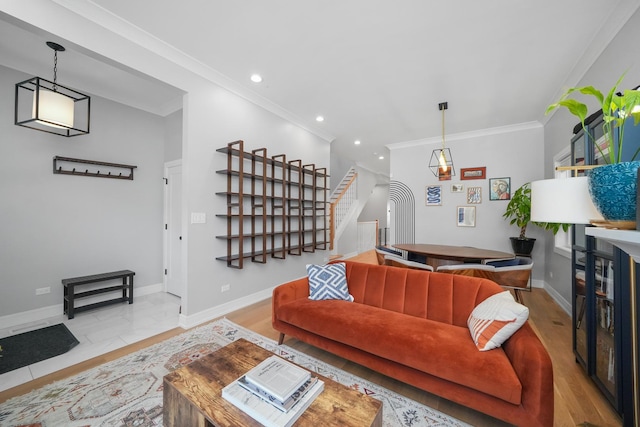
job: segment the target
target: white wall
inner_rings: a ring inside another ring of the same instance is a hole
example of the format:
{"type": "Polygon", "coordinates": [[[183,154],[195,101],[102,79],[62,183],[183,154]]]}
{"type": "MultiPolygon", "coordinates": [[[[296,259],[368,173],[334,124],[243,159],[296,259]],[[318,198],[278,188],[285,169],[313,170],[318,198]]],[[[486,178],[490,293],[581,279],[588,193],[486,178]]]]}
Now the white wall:
{"type": "Polygon", "coordinates": [[[0,67],[0,201],[0,242],[0,317],[62,304],[63,291],[60,279],[126,269],[136,271],[135,281],[136,287],[162,283],[162,217],[163,121],[160,117],[96,97],[92,98],[91,134],[68,138],[13,125],[14,84],[30,77],[16,70],[0,67]],[[52,174],[52,160],[55,155],[84,159],[135,165],[134,181],[52,174]],[[51,287],[51,294],[35,296],[35,288],[51,287]]]}
{"type": "MultiPolygon", "coordinates": [[[[428,166],[433,148],[440,148],[440,142],[423,143],[417,142],[391,145],[391,179],[406,184],[414,194],[416,203],[415,214],[416,221],[415,243],[421,243],[472,246],[508,252],[512,252],[509,237],[518,235],[518,228],[510,225],[502,216],[509,201],[489,201],[489,178],[511,177],[511,193],[524,183],[543,177],[543,127],[538,124],[525,124],[520,126],[480,131],[464,135],[448,135],[446,145],[451,151],[456,172],[451,181],[438,181],[428,166]],[[457,227],[457,206],[476,206],[476,227],[457,227]],[[441,185],[443,204],[439,206],[425,206],[425,187],[430,185],[441,185]],[[486,166],[486,179],[476,180],[460,180],[460,168],[482,167],[486,166]],[[466,191],[469,186],[481,187],[482,203],[473,205],[466,202],[466,191]],[[451,193],[452,183],[463,184],[465,192],[461,193],[451,193]]],[[[527,236],[539,239],[533,253],[535,263],[534,276],[542,277],[544,269],[544,232],[531,225],[527,230],[527,236]]],[[[392,203],[391,226],[393,230],[394,219],[392,203]]]]}

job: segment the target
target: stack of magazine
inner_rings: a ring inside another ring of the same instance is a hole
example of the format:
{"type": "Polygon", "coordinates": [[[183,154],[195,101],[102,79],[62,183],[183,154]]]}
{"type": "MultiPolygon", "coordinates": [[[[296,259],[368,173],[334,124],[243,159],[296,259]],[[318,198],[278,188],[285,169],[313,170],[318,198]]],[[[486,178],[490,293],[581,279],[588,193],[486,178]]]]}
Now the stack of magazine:
{"type": "Polygon", "coordinates": [[[275,355],[268,358],[229,385],[223,388],[222,393],[223,397],[260,423],[268,427],[290,427],[322,391],[324,387],[324,383],[308,371],[275,355]]]}

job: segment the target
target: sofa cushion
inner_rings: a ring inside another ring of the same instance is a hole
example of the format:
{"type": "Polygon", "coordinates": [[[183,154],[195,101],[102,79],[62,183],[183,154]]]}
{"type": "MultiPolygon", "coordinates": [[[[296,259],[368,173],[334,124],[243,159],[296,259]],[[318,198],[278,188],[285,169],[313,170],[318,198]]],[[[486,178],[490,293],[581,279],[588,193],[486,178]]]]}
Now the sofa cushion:
{"type": "Polygon", "coordinates": [[[472,312],[468,320],[468,325],[471,336],[480,351],[485,351],[497,348],[520,328],[528,318],[529,312],[527,307],[516,302],[509,291],[505,291],[488,298],[478,305],[472,312]]]}
{"type": "Polygon", "coordinates": [[[306,269],[307,269],[310,293],[309,299],[316,300],[337,299],[350,301],[354,300],[353,296],[349,294],[346,275],[346,268],[344,263],[336,263],[322,266],[311,264],[307,264],[306,269]]]}
{"type": "Polygon", "coordinates": [[[491,352],[478,352],[467,328],[434,321],[357,303],[350,303],[338,300],[316,301],[302,299],[281,305],[278,310],[278,319],[315,334],[348,345],[449,381],[478,390],[514,404],[521,404],[522,386],[508,358],[502,349],[491,352]]]}

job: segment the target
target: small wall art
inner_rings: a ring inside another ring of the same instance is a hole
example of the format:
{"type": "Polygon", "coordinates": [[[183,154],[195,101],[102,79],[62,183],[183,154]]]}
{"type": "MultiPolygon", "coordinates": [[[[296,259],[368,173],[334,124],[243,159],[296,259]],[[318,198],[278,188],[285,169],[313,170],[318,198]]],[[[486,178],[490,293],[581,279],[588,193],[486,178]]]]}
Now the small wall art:
{"type": "Polygon", "coordinates": [[[493,178],[489,179],[490,200],[508,200],[511,198],[510,193],[510,177],[504,177],[500,178],[493,178]]]}
{"type": "Polygon", "coordinates": [[[429,185],[431,186],[426,186],[425,191],[425,202],[426,206],[438,206],[442,205],[442,187],[439,185],[429,185]]]}
{"type": "Polygon", "coordinates": [[[462,193],[464,190],[464,185],[460,183],[456,183],[451,185],[451,192],[454,193],[462,193]]]}
{"type": "Polygon", "coordinates": [[[457,227],[475,227],[476,217],[476,206],[457,206],[457,227]]]}
{"type": "Polygon", "coordinates": [[[461,180],[486,179],[486,167],[476,167],[472,168],[460,168],[461,174],[461,180]]]}
{"type": "Polygon", "coordinates": [[[467,203],[470,204],[478,204],[482,203],[482,200],[481,187],[468,187],[467,192],[467,203]]]}

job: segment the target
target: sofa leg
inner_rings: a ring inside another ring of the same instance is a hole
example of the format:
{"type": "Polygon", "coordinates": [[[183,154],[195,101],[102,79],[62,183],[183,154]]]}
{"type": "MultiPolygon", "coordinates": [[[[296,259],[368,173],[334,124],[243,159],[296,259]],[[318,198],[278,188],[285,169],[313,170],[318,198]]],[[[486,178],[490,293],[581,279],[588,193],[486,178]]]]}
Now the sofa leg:
{"type": "Polygon", "coordinates": [[[284,333],[280,333],[278,341],[278,345],[282,345],[282,344],[284,340],[285,335],[284,333]]]}

